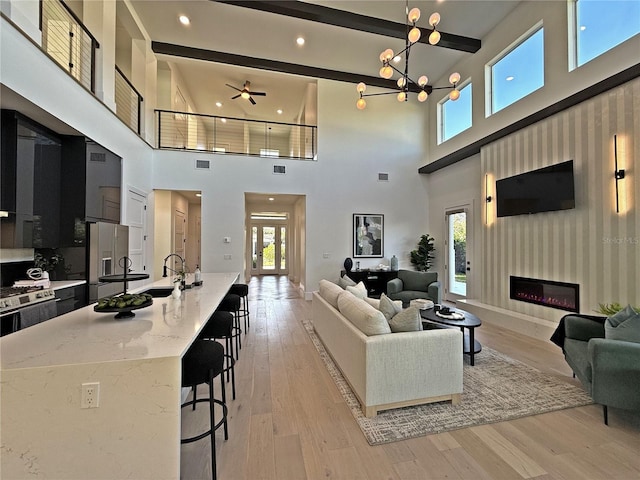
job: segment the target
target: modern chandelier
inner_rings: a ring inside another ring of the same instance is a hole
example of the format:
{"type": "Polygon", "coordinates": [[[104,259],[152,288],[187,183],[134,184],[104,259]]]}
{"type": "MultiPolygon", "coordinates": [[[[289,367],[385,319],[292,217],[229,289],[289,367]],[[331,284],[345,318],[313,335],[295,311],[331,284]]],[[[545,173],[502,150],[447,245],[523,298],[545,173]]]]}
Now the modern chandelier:
{"type": "MultiPolygon", "coordinates": [[[[409,77],[409,59],[411,48],[421,38],[421,31],[416,25],[421,15],[420,9],[416,8],[408,10],[408,0],[405,7],[406,17],[406,32],[405,49],[395,54],[392,49],[388,48],[381,53],[379,58],[382,63],[379,74],[383,79],[391,79],[396,71],[400,76],[396,83],[399,90],[397,95],[396,90],[389,92],[365,94],[367,84],[360,82],[357,86],[357,91],[359,95],[356,105],[358,109],[362,110],[367,106],[364,97],[383,95],[396,94],[398,102],[407,101],[409,92],[414,91],[418,92],[417,97],[419,102],[425,102],[432,90],[452,88],[449,94],[450,100],[456,101],[460,96],[457,86],[460,80],[460,74],[456,72],[450,75],[449,80],[451,86],[441,87],[432,87],[428,85],[428,78],[425,74],[418,78],[417,82],[409,77]],[[393,65],[400,62],[403,54],[405,59],[404,72],[393,65]]],[[[436,45],[440,41],[441,35],[436,28],[440,21],[440,13],[434,13],[428,18],[431,31],[428,38],[429,44],[436,45]]]]}

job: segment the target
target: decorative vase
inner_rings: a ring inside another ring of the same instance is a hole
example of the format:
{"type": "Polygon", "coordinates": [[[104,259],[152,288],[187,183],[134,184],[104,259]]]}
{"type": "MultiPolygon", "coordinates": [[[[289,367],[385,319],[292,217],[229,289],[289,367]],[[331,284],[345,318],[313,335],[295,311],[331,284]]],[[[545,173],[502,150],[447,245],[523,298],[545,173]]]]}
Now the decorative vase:
{"type": "Polygon", "coordinates": [[[351,271],[353,266],[353,262],[351,258],[347,257],[344,262],[344,267],[347,272],[349,272],[351,271]]]}
{"type": "Polygon", "coordinates": [[[179,299],[181,296],[180,283],[175,281],[174,286],[171,296],[175,299],[179,299]]]}
{"type": "Polygon", "coordinates": [[[397,271],[398,269],[398,259],[394,254],[390,260],[390,266],[392,271],[397,271]]]}

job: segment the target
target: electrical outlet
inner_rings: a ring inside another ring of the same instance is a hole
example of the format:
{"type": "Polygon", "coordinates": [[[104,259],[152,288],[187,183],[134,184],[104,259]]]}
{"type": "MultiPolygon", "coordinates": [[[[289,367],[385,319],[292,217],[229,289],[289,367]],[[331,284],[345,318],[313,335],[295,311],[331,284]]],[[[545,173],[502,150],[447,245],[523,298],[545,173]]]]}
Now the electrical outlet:
{"type": "Polygon", "coordinates": [[[230,260],[232,259],[232,255],[230,254],[224,254],[224,259],[226,260],[230,260]]]}
{"type": "Polygon", "coordinates": [[[85,409],[88,408],[99,408],[99,404],[100,382],[93,382],[91,383],[83,383],[81,386],[81,408],[85,409]]]}

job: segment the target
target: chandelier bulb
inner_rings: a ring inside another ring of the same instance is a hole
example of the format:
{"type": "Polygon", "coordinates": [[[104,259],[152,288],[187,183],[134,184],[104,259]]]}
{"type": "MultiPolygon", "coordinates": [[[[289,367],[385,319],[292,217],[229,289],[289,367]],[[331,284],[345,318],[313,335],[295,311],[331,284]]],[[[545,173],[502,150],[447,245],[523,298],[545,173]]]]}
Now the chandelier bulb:
{"type": "Polygon", "coordinates": [[[435,45],[438,44],[441,38],[441,33],[434,29],[429,36],[429,42],[431,45],[435,45]]]}
{"type": "Polygon", "coordinates": [[[365,109],[366,105],[366,100],[365,102],[364,98],[359,98],[356,103],[356,105],[357,109],[361,110],[365,109]]]}
{"type": "Polygon", "coordinates": [[[394,54],[393,50],[389,48],[384,51],[384,58],[387,62],[394,58],[394,54]]]}
{"type": "Polygon", "coordinates": [[[405,86],[406,82],[404,75],[403,77],[398,78],[397,82],[397,86],[400,88],[403,88],[405,86]]]}
{"type": "Polygon", "coordinates": [[[427,92],[424,90],[422,90],[418,95],[417,97],[419,102],[423,102],[427,100],[428,96],[427,92]]]}
{"type": "Polygon", "coordinates": [[[453,89],[449,94],[449,99],[453,101],[454,101],[458,100],[460,96],[460,92],[456,89],[453,89]]]}
{"type": "Polygon", "coordinates": [[[415,24],[419,19],[421,15],[419,8],[414,8],[409,11],[408,15],[408,19],[411,23],[415,24]]]}
{"type": "Polygon", "coordinates": [[[357,92],[359,92],[361,94],[366,91],[366,85],[364,82],[360,82],[357,86],[357,92]]]}
{"type": "Polygon", "coordinates": [[[423,87],[427,85],[428,81],[428,77],[424,75],[418,78],[418,85],[421,87],[423,87]]]}
{"type": "Polygon", "coordinates": [[[450,75],[449,80],[450,83],[455,86],[460,80],[460,74],[457,72],[455,72],[450,75]]]}
{"type": "Polygon", "coordinates": [[[409,32],[408,37],[409,42],[411,43],[415,43],[419,40],[421,36],[421,32],[420,29],[414,26],[409,32]]]}
{"type": "Polygon", "coordinates": [[[404,91],[400,91],[397,96],[397,100],[400,102],[404,102],[406,99],[406,93],[404,91]]]}
{"type": "Polygon", "coordinates": [[[441,18],[439,13],[435,12],[431,14],[429,18],[429,24],[433,27],[437,26],[440,22],[441,18]]]}
{"type": "Polygon", "coordinates": [[[380,75],[382,78],[389,79],[393,76],[393,69],[388,64],[380,69],[380,75]]]}

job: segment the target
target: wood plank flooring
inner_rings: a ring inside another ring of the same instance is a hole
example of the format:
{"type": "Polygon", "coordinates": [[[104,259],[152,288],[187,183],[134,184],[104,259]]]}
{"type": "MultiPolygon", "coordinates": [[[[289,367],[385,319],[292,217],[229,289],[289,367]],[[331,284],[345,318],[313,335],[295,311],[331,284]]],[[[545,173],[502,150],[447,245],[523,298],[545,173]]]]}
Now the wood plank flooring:
{"type": "MultiPolygon", "coordinates": [[[[300,320],[311,315],[311,303],[299,298],[298,289],[283,277],[260,277],[250,281],[251,328],[243,337],[240,359],[236,365],[237,399],[232,401],[229,386],[227,398],[229,409],[229,440],[224,441],[221,428],[216,435],[219,480],[290,480],[341,479],[348,480],[505,479],[573,480],[592,479],[640,480],[640,420],[636,414],[609,408],[609,427],[603,424],[601,407],[594,405],[570,409],[493,424],[474,427],[373,447],[369,446],[304,330],[300,320]]],[[[578,384],[556,346],[486,324],[475,331],[481,343],[571,383],[578,384]]],[[[209,438],[181,447],[181,479],[191,480],[211,478],[209,438]]],[[[207,409],[199,406],[196,412],[183,409],[183,435],[207,429],[208,424],[207,409]]]]}

